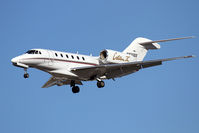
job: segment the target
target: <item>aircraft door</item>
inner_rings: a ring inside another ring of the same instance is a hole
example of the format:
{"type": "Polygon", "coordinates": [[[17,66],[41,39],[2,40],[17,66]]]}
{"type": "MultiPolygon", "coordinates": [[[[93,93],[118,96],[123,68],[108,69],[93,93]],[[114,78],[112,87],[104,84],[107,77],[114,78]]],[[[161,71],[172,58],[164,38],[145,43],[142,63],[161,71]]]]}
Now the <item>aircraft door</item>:
{"type": "Polygon", "coordinates": [[[53,65],[54,61],[54,56],[53,52],[48,50],[47,53],[48,51],[48,65],[51,65],[49,66],[53,65]]]}

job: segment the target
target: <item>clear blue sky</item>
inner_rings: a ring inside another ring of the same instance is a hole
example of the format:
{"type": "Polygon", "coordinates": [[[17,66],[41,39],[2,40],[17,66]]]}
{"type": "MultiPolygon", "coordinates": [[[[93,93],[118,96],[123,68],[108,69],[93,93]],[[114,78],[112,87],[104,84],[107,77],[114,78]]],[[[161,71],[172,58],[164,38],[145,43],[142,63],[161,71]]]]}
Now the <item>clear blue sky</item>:
{"type": "Polygon", "coordinates": [[[2,60],[1,67],[0,108],[0,133],[7,133],[100,133],[104,132],[125,133],[199,133],[199,87],[198,83],[199,67],[199,38],[199,32],[198,28],[199,20],[199,1],[195,0],[97,0],[35,0],[31,1],[27,0],[0,0],[0,40],[1,50],[0,55],[2,60]],[[150,51],[145,60],[180,56],[194,54],[198,58],[167,62],[160,66],[155,67],[142,70],[137,73],[118,79],[115,82],[111,80],[106,81],[106,86],[102,89],[98,89],[95,82],[85,82],[81,89],[81,94],[73,95],[69,86],[46,88],[41,88],[51,75],[34,69],[29,69],[30,79],[23,79],[23,69],[12,66],[10,59],[19,55],[32,48],[44,48],[56,50],[74,52],[78,51],[82,54],[88,54],[99,55],[100,50],[107,48],[121,51],[130,44],[133,39],[140,36],[149,38],[153,40],[187,36],[193,36],[198,38],[162,43],[161,42],[162,49],[155,51],[150,51]]]}

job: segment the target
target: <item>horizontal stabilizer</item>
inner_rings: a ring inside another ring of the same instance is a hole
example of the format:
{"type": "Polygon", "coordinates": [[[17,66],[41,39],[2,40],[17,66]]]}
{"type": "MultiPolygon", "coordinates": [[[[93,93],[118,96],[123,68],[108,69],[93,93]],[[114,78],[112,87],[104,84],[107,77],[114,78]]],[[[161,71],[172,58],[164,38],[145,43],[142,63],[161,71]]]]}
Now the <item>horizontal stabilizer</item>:
{"type": "Polygon", "coordinates": [[[186,39],[195,38],[192,36],[188,37],[185,37],[179,38],[167,39],[163,40],[151,41],[141,42],[138,44],[145,45],[155,43],[164,42],[178,40],[186,39]]]}

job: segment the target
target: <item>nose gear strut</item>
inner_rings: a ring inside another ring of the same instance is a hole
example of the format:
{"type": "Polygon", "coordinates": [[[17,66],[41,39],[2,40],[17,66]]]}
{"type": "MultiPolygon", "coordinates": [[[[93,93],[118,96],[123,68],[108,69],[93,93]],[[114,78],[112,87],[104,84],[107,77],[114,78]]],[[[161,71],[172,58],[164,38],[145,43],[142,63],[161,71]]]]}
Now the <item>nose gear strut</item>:
{"type": "Polygon", "coordinates": [[[29,74],[27,72],[27,68],[24,68],[25,73],[24,74],[24,78],[29,78],[29,74]]]}

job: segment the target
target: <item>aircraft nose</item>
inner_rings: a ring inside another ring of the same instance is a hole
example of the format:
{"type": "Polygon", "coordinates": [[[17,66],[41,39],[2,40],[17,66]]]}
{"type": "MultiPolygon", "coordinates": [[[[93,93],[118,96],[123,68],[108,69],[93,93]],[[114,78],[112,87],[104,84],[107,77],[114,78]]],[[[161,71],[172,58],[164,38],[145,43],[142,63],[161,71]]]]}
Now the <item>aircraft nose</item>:
{"type": "Polygon", "coordinates": [[[18,61],[19,60],[15,57],[16,58],[12,58],[11,61],[13,63],[17,63],[18,61]]]}

